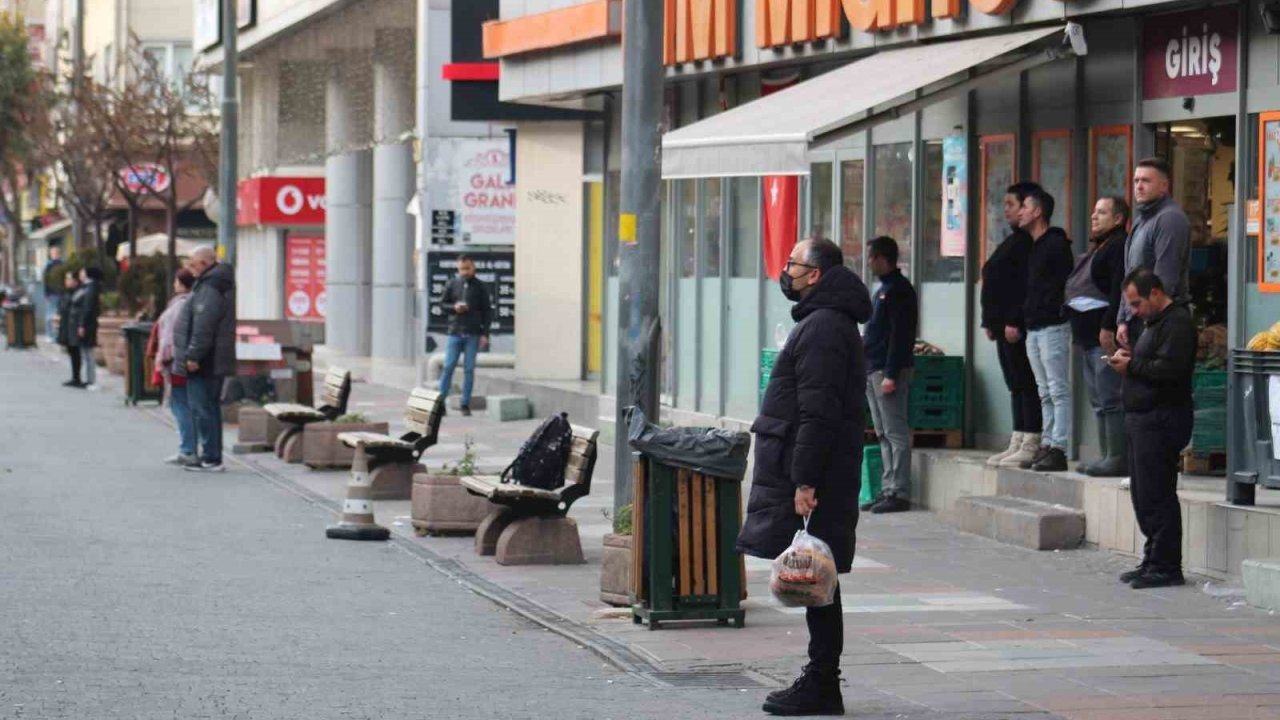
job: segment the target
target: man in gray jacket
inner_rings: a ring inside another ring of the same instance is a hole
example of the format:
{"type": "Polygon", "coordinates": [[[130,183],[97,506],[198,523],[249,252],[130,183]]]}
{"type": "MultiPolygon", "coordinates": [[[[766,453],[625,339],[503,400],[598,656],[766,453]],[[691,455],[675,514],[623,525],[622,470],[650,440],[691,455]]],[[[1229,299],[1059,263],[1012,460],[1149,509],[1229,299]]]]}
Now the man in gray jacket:
{"type": "Polygon", "coordinates": [[[222,421],[221,398],[224,379],[236,371],[235,327],[236,323],[235,272],[230,265],[219,263],[213,248],[203,247],[193,252],[187,267],[196,277],[190,299],[177,319],[174,329],[174,372],[188,377],[188,396],[198,441],[199,461],[185,466],[188,471],[222,472],[222,421]]]}
{"type": "MultiPolygon", "coordinates": [[[[1152,269],[1175,303],[1186,303],[1190,298],[1189,276],[1190,232],[1188,217],[1170,195],[1171,171],[1169,164],[1161,158],[1147,158],[1138,163],[1133,177],[1134,223],[1125,247],[1125,276],[1141,268],[1152,269]]],[[[1132,349],[1142,331],[1142,322],[1125,303],[1121,303],[1117,322],[1117,341],[1124,347],[1132,349]]]]}

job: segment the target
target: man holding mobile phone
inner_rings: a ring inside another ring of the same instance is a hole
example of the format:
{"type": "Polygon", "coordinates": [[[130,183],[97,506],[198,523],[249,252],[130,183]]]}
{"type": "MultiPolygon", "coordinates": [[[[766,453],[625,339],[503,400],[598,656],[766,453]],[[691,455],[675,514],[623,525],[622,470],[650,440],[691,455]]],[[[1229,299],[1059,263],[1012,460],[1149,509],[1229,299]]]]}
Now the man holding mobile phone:
{"type": "Polygon", "coordinates": [[[438,391],[447,396],[451,388],[453,375],[460,357],[463,361],[464,376],[460,408],[462,415],[469,416],[473,389],[476,358],[480,350],[487,349],[489,341],[489,331],[492,321],[492,306],[488,291],[483,281],[477,279],[474,258],[465,254],[458,257],[458,274],[446,286],[441,302],[444,311],[450,318],[444,365],[438,391]]]}

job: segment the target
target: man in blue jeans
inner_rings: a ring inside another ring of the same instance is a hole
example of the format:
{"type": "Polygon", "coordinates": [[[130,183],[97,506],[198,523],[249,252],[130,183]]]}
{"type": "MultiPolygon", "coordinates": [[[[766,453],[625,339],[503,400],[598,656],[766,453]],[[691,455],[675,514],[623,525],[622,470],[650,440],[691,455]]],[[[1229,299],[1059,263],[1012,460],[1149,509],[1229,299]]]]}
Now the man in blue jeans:
{"type": "Polygon", "coordinates": [[[460,406],[462,415],[467,416],[471,414],[470,406],[474,384],[474,372],[478,351],[487,348],[492,317],[492,307],[488,291],[484,283],[475,276],[474,259],[466,254],[458,257],[458,275],[447,284],[441,301],[444,311],[450,318],[443,373],[440,379],[439,392],[447,396],[451,388],[453,375],[460,356],[463,360],[464,378],[460,406]]]}
{"type": "Polygon", "coordinates": [[[1020,466],[1042,472],[1067,471],[1066,453],[1071,429],[1071,393],[1069,371],[1071,348],[1071,330],[1065,306],[1065,288],[1075,265],[1070,242],[1061,228],[1049,226],[1055,205],[1053,197],[1037,185],[1032,185],[1020,194],[1019,227],[1030,235],[1033,241],[1028,263],[1028,283],[1024,311],[1028,355],[1040,396],[1043,419],[1042,447],[1035,457],[1020,466]]]}
{"type": "Polygon", "coordinates": [[[236,372],[235,326],[236,322],[235,271],[230,265],[219,263],[213,249],[203,246],[192,254],[188,268],[197,278],[188,300],[174,326],[174,372],[187,376],[187,392],[200,452],[199,459],[185,465],[184,470],[200,472],[222,472],[222,417],[221,398],[224,379],[236,372]]]}

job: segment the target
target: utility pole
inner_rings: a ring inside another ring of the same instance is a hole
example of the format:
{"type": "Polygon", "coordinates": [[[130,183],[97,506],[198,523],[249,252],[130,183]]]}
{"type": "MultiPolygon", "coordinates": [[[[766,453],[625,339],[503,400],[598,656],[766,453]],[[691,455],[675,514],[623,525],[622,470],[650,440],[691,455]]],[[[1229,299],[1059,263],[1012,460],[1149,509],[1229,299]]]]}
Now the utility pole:
{"type": "Polygon", "coordinates": [[[430,106],[431,66],[430,62],[431,4],[428,0],[417,0],[416,75],[415,131],[417,151],[415,155],[416,167],[416,192],[413,201],[417,203],[416,240],[416,270],[415,307],[417,336],[413,344],[417,387],[428,386],[428,364],[431,353],[425,348],[430,318],[430,275],[428,269],[430,246],[430,180],[427,169],[431,166],[430,146],[430,106]]]}
{"type": "MultiPolygon", "coordinates": [[[[77,97],[84,73],[84,38],[85,6],[86,0],[74,0],[74,16],[71,37],[72,67],[72,75],[71,80],[73,92],[73,97],[77,97]]],[[[76,250],[85,247],[85,228],[80,214],[73,209],[70,213],[72,224],[72,245],[76,250]]],[[[79,113],[79,108],[75,107],[72,112],[79,113]]]]}
{"type": "Polygon", "coordinates": [[[220,216],[218,230],[218,243],[225,251],[225,261],[234,267],[236,260],[236,239],[238,123],[237,67],[238,63],[237,39],[238,23],[236,0],[222,0],[221,17],[222,28],[223,62],[219,180],[220,216]]]}
{"type": "Polygon", "coordinates": [[[663,105],[663,2],[625,2],[622,110],[621,204],[618,229],[620,274],[616,428],[614,509],[630,503],[633,494],[631,454],[623,411],[629,406],[639,406],[650,423],[659,422],[659,403],[661,331],[658,309],[660,266],[661,121],[663,105]]]}

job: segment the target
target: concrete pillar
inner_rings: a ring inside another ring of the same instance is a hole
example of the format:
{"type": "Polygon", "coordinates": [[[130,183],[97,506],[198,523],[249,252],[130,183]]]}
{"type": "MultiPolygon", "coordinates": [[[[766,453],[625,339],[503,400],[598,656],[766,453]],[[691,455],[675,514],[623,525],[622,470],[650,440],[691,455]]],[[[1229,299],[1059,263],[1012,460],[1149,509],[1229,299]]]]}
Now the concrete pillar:
{"type": "Polygon", "coordinates": [[[372,294],[372,357],[405,360],[412,359],[417,335],[413,325],[413,271],[414,221],[406,210],[414,192],[415,174],[412,145],[401,136],[413,128],[414,93],[411,73],[393,61],[374,63],[374,128],[373,173],[372,294]]]}
{"type": "Polygon", "coordinates": [[[359,111],[352,101],[352,85],[357,79],[345,63],[335,63],[338,67],[327,80],[325,100],[326,126],[326,214],[327,290],[326,345],[341,354],[368,356],[371,346],[371,279],[372,159],[370,150],[353,150],[359,131],[359,111]]]}

